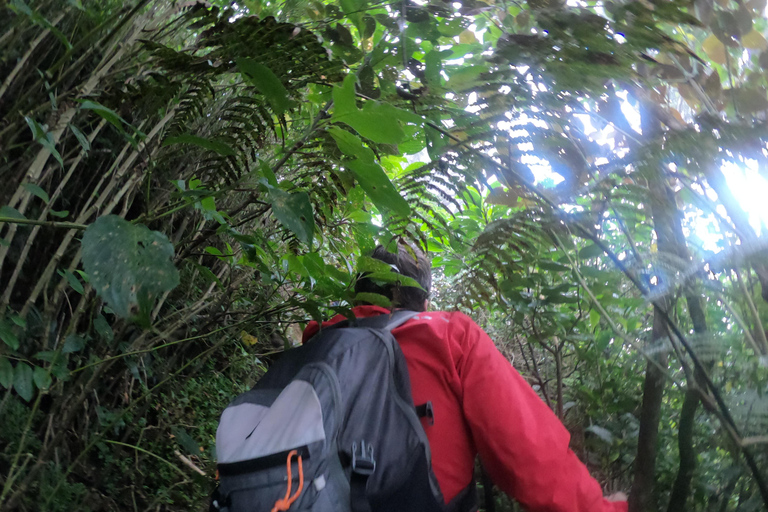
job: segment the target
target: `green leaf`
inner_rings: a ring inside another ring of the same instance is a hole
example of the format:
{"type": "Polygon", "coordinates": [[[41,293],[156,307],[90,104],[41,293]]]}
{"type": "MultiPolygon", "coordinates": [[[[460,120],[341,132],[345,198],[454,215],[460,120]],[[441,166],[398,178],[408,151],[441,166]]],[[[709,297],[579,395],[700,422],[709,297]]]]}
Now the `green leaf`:
{"type": "Polygon", "coordinates": [[[591,425],[584,430],[588,432],[591,432],[599,437],[603,441],[608,444],[613,444],[613,437],[610,431],[602,427],[595,425],[591,425]]]}
{"type": "Polygon", "coordinates": [[[398,144],[405,139],[405,134],[397,118],[391,116],[384,113],[387,109],[374,107],[366,108],[374,103],[370,101],[362,111],[354,112],[347,114],[339,120],[345,123],[354,129],[362,136],[374,142],[384,144],[398,144]]]}
{"type": "Polygon", "coordinates": [[[166,138],[163,143],[163,146],[167,146],[175,144],[191,144],[214,152],[222,156],[232,156],[236,154],[234,150],[230,146],[225,143],[200,137],[188,133],[182,135],[166,138]]]}
{"type": "Polygon", "coordinates": [[[368,273],[387,272],[392,270],[396,271],[395,267],[377,259],[367,256],[360,256],[357,261],[357,273],[368,273]]]}
{"type": "Polygon", "coordinates": [[[222,252],[218,249],[212,246],[208,246],[203,250],[209,254],[216,256],[224,256],[222,252]]]}
{"type": "Polygon", "coordinates": [[[349,15],[360,11],[364,7],[364,2],[360,0],[341,0],[340,5],[344,14],[349,15]]]}
{"type": "Polygon", "coordinates": [[[425,77],[428,84],[440,85],[441,81],[442,61],[443,52],[438,50],[431,50],[425,57],[425,77]]]}
{"type": "Polygon", "coordinates": [[[59,275],[66,278],[66,279],[70,285],[76,292],[80,294],[84,294],[84,289],[82,285],[76,276],[72,272],[67,269],[63,271],[58,271],[59,275]]]}
{"type": "Polygon", "coordinates": [[[392,211],[403,217],[407,217],[410,213],[410,207],[407,202],[398,192],[380,165],[374,162],[366,162],[360,159],[344,163],[349,169],[353,171],[358,181],[363,189],[380,211],[392,211]]]}
{"type": "Polygon", "coordinates": [[[35,367],[33,377],[34,382],[38,389],[46,390],[51,386],[52,380],[49,372],[45,368],[39,367],[35,367]]]}
{"type": "Polygon", "coordinates": [[[22,186],[26,189],[31,193],[42,200],[47,204],[50,202],[50,197],[42,188],[37,185],[30,183],[26,183],[22,186]]]}
{"type": "MultiPolygon", "coordinates": [[[[451,72],[449,76],[448,87],[453,90],[460,91],[482,83],[481,74],[488,70],[486,65],[477,65],[473,66],[456,68],[456,70],[451,72]]],[[[456,58],[455,54],[452,58],[456,58]]]]}
{"type": "Polygon", "coordinates": [[[376,293],[362,292],[355,295],[352,302],[359,303],[364,303],[371,304],[382,307],[387,308],[391,308],[391,301],[386,296],[376,293]]]}
{"type": "Polygon", "coordinates": [[[375,272],[366,274],[366,277],[374,281],[391,284],[398,283],[402,286],[417,288],[423,290],[423,287],[414,279],[400,274],[393,270],[385,272],[375,272]]]}
{"type": "Polygon", "coordinates": [[[176,439],[181,447],[189,454],[195,455],[199,455],[200,451],[200,448],[197,442],[188,434],[186,430],[180,427],[172,427],[172,431],[176,439]]]}
{"type": "Polygon", "coordinates": [[[85,340],[83,337],[76,334],[71,334],[66,337],[62,349],[62,354],[67,354],[71,353],[78,352],[84,348],[85,344],[85,340]]]}
{"type": "Polygon", "coordinates": [[[65,218],[69,215],[69,211],[68,210],[58,211],[53,210],[49,210],[49,214],[55,217],[60,218],[65,218]]]}
{"type": "Polygon", "coordinates": [[[117,128],[121,133],[124,132],[123,124],[129,125],[128,123],[112,110],[96,102],[89,100],[83,100],[80,105],[80,110],[91,110],[117,128]]]}
{"type": "Polygon", "coordinates": [[[603,253],[602,249],[599,246],[592,244],[586,246],[579,251],[578,256],[581,259],[589,259],[598,257],[602,255],[603,253]]]}
{"type": "Polygon", "coordinates": [[[0,386],[7,389],[11,388],[13,384],[14,373],[13,368],[10,362],[7,358],[0,357],[0,386]]]}
{"type": "Polygon", "coordinates": [[[89,152],[91,147],[88,139],[78,128],[71,124],[68,125],[68,126],[77,139],[81,146],[84,152],[89,152]]]}
{"type": "Polygon", "coordinates": [[[369,15],[365,15],[362,20],[362,31],[361,36],[363,39],[370,38],[375,33],[376,27],[376,19],[369,15]]]}
{"type": "Polygon", "coordinates": [[[53,135],[42,126],[35,120],[25,116],[24,118],[33,134],[34,140],[39,143],[50,152],[63,168],[64,163],[62,158],[56,147],[53,135]]]}
{"type": "Polygon", "coordinates": [[[277,188],[271,187],[269,193],[273,212],[276,217],[284,226],[295,234],[299,240],[311,247],[315,228],[313,210],[307,193],[303,192],[289,193],[277,188]]]}
{"type": "Polygon", "coordinates": [[[26,217],[15,209],[9,206],[0,207],[0,216],[10,218],[21,220],[25,220],[26,217]]]}
{"type": "Polygon", "coordinates": [[[86,229],[82,240],[83,266],[90,278],[91,285],[119,316],[136,320],[144,326],[148,326],[150,311],[157,296],[176,287],[179,282],[179,274],[172,261],[174,248],[165,235],[155,231],[150,231],[146,226],[139,224],[134,225],[116,215],[108,215],[99,218],[86,229]]]}
{"type": "Polygon", "coordinates": [[[356,79],[354,74],[348,74],[345,78],[341,86],[335,86],[333,89],[332,94],[334,105],[334,111],[332,117],[335,120],[342,116],[359,111],[357,110],[355,98],[355,85],[356,79]]]}
{"type": "Polygon", "coordinates": [[[293,103],[289,97],[289,93],[281,81],[274,73],[271,69],[252,59],[246,58],[239,58],[236,62],[238,68],[245,77],[251,83],[264,95],[276,114],[281,114],[292,107],[293,103]]]}
{"type": "Polygon", "coordinates": [[[104,341],[108,343],[112,342],[114,338],[114,334],[113,330],[106,319],[103,315],[99,314],[94,320],[93,325],[94,329],[99,337],[104,341]]]}
{"type": "Polygon", "coordinates": [[[569,271],[570,267],[553,261],[543,260],[539,260],[537,263],[538,267],[545,270],[557,272],[569,271]]]}
{"type": "Polygon", "coordinates": [[[37,359],[51,363],[55,362],[60,358],[60,354],[55,351],[42,351],[35,354],[34,357],[37,359]]]}
{"type": "Polygon", "coordinates": [[[277,179],[271,167],[265,162],[260,160],[259,162],[259,166],[262,174],[267,181],[269,185],[274,186],[272,187],[277,187],[278,185],[277,179]]]}
{"type": "Polygon", "coordinates": [[[8,321],[7,319],[2,319],[0,322],[0,339],[8,346],[13,350],[17,350],[20,345],[19,339],[13,331],[13,323],[8,321]]]}
{"type": "Polygon", "coordinates": [[[330,128],[326,131],[333,137],[341,151],[345,154],[362,160],[367,163],[373,163],[374,159],[374,155],[373,151],[365,147],[361,139],[357,136],[341,128],[335,126],[330,128]]]}
{"type": "Polygon", "coordinates": [[[13,386],[14,388],[21,398],[28,402],[34,397],[33,372],[29,365],[20,361],[14,370],[14,381],[13,386]]]}

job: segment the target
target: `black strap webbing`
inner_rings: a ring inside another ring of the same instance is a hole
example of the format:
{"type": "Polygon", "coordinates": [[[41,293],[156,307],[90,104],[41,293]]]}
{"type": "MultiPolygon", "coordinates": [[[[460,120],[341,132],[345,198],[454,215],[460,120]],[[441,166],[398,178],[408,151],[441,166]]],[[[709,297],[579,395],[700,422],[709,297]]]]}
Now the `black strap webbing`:
{"type": "Polygon", "coordinates": [[[350,504],[352,512],[371,512],[371,507],[366,492],[367,483],[369,475],[361,474],[354,472],[351,473],[350,484],[350,504]]]}
{"type": "MultiPolygon", "coordinates": [[[[281,452],[253,459],[236,462],[218,464],[217,468],[221,476],[231,476],[254,472],[285,464],[291,450],[281,452]]],[[[307,446],[303,446],[296,449],[299,455],[304,459],[308,459],[310,454],[307,446]]]]}

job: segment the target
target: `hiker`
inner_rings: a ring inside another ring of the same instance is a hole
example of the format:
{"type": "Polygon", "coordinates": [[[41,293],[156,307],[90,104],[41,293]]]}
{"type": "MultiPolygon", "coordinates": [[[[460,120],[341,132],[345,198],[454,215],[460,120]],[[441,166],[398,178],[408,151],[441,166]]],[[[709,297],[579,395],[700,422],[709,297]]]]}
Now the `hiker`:
{"type": "MultiPolygon", "coordinates": [[[[380,245],[371,256],[388,264],[399,274],[415,279],[423,288],[393,286],[381,287],[363,275],[356,285],[356,292],[376,293],[389,297],[394,308],[418,311],[419,315],[391,331],[405,356],[410,379],[414,404],[430,404],[430,418],[422,419],[431,450],[432,466],[446,504],[472,487],[475,458],[477,453],[494,482],[506,493],[517,500],[530,512],[626,512],[626,497],[621,493],[604,498],[599,483],[590,476],[586,467],[569,448],[569,434],[562,424],[531,387],[498,350],[487,334],[467,316],[459,312],[427,311],[429,292],[431,285],[431,265],[424,252],[400,243],[397,255],[390,253],[380,245]]],[[[352,308],[356,317],[362,318],[391,313],[387,308],[371,305],[362,305],[352,308]]],[[[320,326],[314,321],[309,323],[303,334],[303,341],[307,341],[318,332],[320,326]]],[[[339,315],[322,325],[326,327],[344,320],[344,316],[339,315]]]]}

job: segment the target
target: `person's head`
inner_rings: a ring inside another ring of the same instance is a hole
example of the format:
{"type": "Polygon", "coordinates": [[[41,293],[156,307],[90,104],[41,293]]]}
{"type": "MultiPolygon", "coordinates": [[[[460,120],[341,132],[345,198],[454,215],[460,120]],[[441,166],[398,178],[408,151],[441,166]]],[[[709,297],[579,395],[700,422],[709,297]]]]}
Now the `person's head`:
{"type": "Polygon", "coordinates": [[[394,283],[380,286],[363,275],[356,283],[355,289],[356,293],[376,293],[385,296],[391,300],[393,307],[425,312],[432,280],[431,275],[431,262],[423,251],[411,244],[400,242],[398,246],[398,254],[392,254],[384,246],[378,245],[370,257],[389,264],[395,271],[404,276],[412,278],[422,286],[423,290],[413,287],[404,286],[394,283]]]}

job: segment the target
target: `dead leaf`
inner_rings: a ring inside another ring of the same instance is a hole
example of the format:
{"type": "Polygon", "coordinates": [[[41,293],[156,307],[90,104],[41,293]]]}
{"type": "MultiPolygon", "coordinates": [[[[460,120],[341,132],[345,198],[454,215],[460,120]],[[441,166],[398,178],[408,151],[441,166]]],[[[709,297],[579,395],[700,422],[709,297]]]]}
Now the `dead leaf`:
{"type": "Polygon", "coordinates": [[[683,118],[681,114],[677,109],[671,108],[670,113],[681,123],[685,125],[688,123],[683,119],[683,118]]]}
{"type": "Polygon", "coordinates": [[[738,28],[740,35],[744,36],[749,33],[753,30],[753,23],[752,16],[750,10],[746,8],[742,3],[738,10],[733,14],[738,24],[738,28]]]}
{"type": "Polygon", "coordinates": [[[518,188],[516,189],[505,189],[498,187],[491,190],[486,201],[491,204],[502,205],[512,207],[518,206],[518,200],[521,196],[522,189],[518,188]]]}
{"type": "Polygon", "coordinates": [[[708,25],[711,19],[713,12],[714,4],[713,0],[695,0],[694,5],[695,15],[704,25],[708,25]]]}
{"type": "Polygon", "coordinates": [[[701,44],[704,51],[711,60],[719,64],[724,65],[726,64],[726,47],[715,35],[711,35],[701,44]]]}
{"type": "Polygon", "coordinates": [[[768,70],[768,52],[762,52],[759,57],[758,61],[760,65],[763,70],[768,70]]]}
{"type": "Polygon", "coordinates": [[[685,78],[685,75],[681,69],[674,65],[659,64],[655,69],[657,77],[663,80],[681,80],[685,78]]]}
{"type": "Polygon", "coordinates": [[[707,95],[710,99],[716,102],[721,98],[722,94],[722,85],[721,80],[719,74],[714,70],[706,79],[703,84],[703,89],[707,95]]]}
{"type": "Polygon", "coordinates": [[[530,11],[526,10],[522,10],[515,18],[515,23],[520,27],[527,27],[529,23],[530,19],[530,11]]]}
{"type": "Polygon", "coordinates": [[[734,100],[740,113],[753,113],[768,110],[768,93],[765,88],[753,89],[737,88],[733,90],[734,100]]]}
{"type": "Polygon", "coordinates": [[[241,331],[240,336],[241,334],[241,340],[247,345],[254,345],[258,343],[258,339],[254,336],[250,334],[245,331],[241,331]]]}
{"type": "Polygon", "coordinates": [[[747,34],[742,37],[741,41],[743,46],[748,49],[765,50],[768,46],[768,41],[761,33],[754,29],[747,34]]]}
{"type": "Polygon", "coordinates": [[[504,136],[497,136],[495,147],[498,154],[505,157],[509,155],[509,139],[504,136]]]}
{"type": "Polygon", "coordinates": [[[478,41],[474,33],[471,30],[467,29],[461,32],[459,36],[459,40],[460,44],[470,44],[477,43],[478,41]]]}
{"type": "Polygon", "coordinates": [[[683,98],[690,107],[695,110],[698,110],[699,106],[699,98],[694,90],[691,86],[686,83],[680,83],[677,87],[678,91],[683,98]]]}

